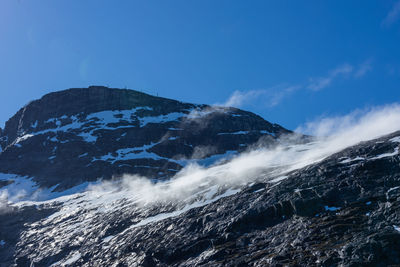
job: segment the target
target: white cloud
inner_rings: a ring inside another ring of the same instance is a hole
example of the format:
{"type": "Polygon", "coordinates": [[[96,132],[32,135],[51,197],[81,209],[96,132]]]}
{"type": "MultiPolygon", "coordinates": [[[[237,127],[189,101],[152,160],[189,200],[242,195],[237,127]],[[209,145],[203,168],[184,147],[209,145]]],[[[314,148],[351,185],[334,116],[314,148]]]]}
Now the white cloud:
{"type": "Polygon", "coordinates": [[[334,80],[340,76],[347,75],[345,74],[349,74],[354,71],[352,70],[354,69],[352,65],[346,63],[346,64],[341,65],[329,72],[329,73],[326,77],[310,78],[310,80],[309,84],[307,87],[312,90],[314,91],[318,91],[323,89],[329,86],[334,80]]]}
{"type": "Polygon", "coordinates": [[[358,68],[355,72],[354,76],[357,78],[361,78],[362,77],[368,72],[372,70],[372,60],[370,59],[368,60],[367,60],[361,64],[360,64],[358,68]]]}
{"type": "Polygon", "coordinates": [[[282,102],[284,98],[288,97],[290,95],[296,91],[302,88],[301,86],[297,85],[290,85],[292,86],[279,87],[272,95],[269,101],[269,107],[273,107],[276,106],[282,102]]]}
{"type": "Polygon", "coordinates": [[[238,108],[251,103],[259,103],[259,104],[270,108],[278,105],[287,97],[299,90],[308,88],[314,91],[319,91],[329,86],[337,79],[345,77],[360,78],[364,76],[372,70],[372,60],[368,59],[362,63],[356,68],[351,64],[345,63],[333,69],[325,76],[310,78],[308,83],[304,85],[294,85],[282,84],[266,89],[243,91],[235,90],[225,103],[215,103],[216,106],[234,107],[238,107],[238,108]]]}
{"type": "Polygon", "coordinates": [[[10,211],[11,209],[8,203],[8,191],[5,190],[3,191],[0,190],[0,215],[6,213],[10,211]]]}
{"type": "Polygon", "coordinates": [[[322,77],[318,78],[310,78],[310,83],[308,87],[310,89],[314,91],[318,91],[327,87],[331,84],[332,80],[332,78],[330,77],[322,77]]]}
{"type": "Polygon", "coordinates": [[[346,63],[334,69],[331,73],[332,76],[335,77],[338,75],[343,74],[347,74],[352,72],[354,67],[349,64],[346,63]]]}
{"type": "Polygon", "coordinates": [[[395,2],[392,8],[382,22],[382,26],[388,27],[398,20],[400,16],[400,1],[396,1],[398,2],[395,2]]]}
{"type": "Polygon", "coordinates": [[[229,98],[225,103],[220,104],[216,104],[216,105],[220,105],[228,107],[239,107],[244,105],[245,104],[255,100],[257,98],[262,95],[265,95],[267,92],[267,90],[256,90],[242,91],[236,90],[229,98]]]}
{"type": "Polygon", "coordinates": [[[302,87],[298,85],[292,85],[282,84],[266,89],[243,91],[236,90],[228,99],[225,103],[218,103],[214,105],[218,105],[228,107],[241,107],[247,104],[256,102],[266,107],[273,107],[281,103],[282,100],[302,87]]]}

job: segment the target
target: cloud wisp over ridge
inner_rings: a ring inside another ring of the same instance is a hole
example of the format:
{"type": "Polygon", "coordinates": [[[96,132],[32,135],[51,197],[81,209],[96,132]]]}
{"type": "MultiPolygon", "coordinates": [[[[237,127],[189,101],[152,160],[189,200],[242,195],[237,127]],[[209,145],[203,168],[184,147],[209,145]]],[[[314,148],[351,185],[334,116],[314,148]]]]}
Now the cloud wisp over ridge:
{"type": "MultiPolygon", "coordinates": [[[[243,153],[231,159],[224,160],[215,165],[207,167],[193,163],[188,165],[168,181],[163,181],[156,183],[151,182],[151,177],[142,177],[127,174],[118,182],[104,182],[90,187],[88,191],[97,192],[122,192],[121,197],[128,197],[141,206],[172,202],[179,205],[192,204],[200,199],[209,201],[219,195],[228,192],[235,192],[244,186],[259,180],[272,182],[284,178],[288,172],[299,169],[320,161],[327,157],[348,147],[369,140],[400,130],[400,104],[387,105],[389,106],[378,107],[362,110],[357,110],[347,115],[327,118],[322,118],[299,127],[297,131],[318,136],[314,141],[305,144],[297,142],[293,138],[275,147],[258,147],[243,153]]],[[[7,193],[2,193],[4,199],[7,193]]]]}
{"type": "Polygon", "coordinates": [[[320,136],[312,142],[304,144],[283,143],[273,148],[259,148],[245,152],[224,163],[208,167],[192,164],[187,166],[168,182],[152,183],[147,179],[129,175],[125,176],[123,188],[131,188],[133,194],[137,194],[143,205],[159,202],[181,201],[189,199],[193,196],[198,196],[200,191],[208,192],[211,187],[214,193],[223,192],[229,188],[236,189],[260,179],[266,181],[284,177],[290,171],[296,170],[320,161],[327,157],[348,147],[369,140],[400,130],[400,105],[394,104],[392,105],[361,110],[357,110],[347,115],[330,118],[323,118],[298,128],[299,130],[320,136]]]}

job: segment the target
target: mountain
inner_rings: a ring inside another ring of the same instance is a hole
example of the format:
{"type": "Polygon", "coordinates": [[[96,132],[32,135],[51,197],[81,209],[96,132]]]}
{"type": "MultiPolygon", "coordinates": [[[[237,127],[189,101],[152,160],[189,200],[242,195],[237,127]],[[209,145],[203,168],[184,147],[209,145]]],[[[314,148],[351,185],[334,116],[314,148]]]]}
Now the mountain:
{"type": "Polygon", "coordinates": [[[169,205],[158,205],[146,210],[134,204],[125,193],[105,193],[101,195],[81,194],[51,202],[11,207],[12,211],[1,216],[0,227],[5,244],[1,254],[4,265],[27,266],[77,266],[300,266],[386,266],[400,264],[400,158],[398,153],[400,132],[351,147],[333,155],[317,163],[289,173],[284,179],[254,182],[241,190],[226,191],[207,202],[195,202],[176,211],[176,207],[169,205]]]}
{"type": "Polygon", "coordinates": [[[6,122],[4,130],[0,130],[0,173],[13,174],[27,177],[41,187],[47,187],[57,191],[62,191],[86,182],[107,179],[126,173],[136,174],[159,179],[166,179],[174,175],[184,166],[192,161],[201,160],[205,164],[211,164],[221,157],[244,150],[260,141],[272,145],[279,138],[291,132],[276,124],[271,124],[255,114],[234,108],[218,107],[191,104],[149,95],[138,91],[123,89],[114,89],[98,86],[86,88],[71,89],[48,94],[37,100],[30,102],[6,122]]]}
{"type": "Polygon", "coordinates": [[[350,140],[354,133],[332,138],[312,138],[296,135],[251,113],[237,109],[188,104],[147,95],[136,91],[91,87],[87,89],[72,89],[50,94],[27,105],[8,121],[2,135],[0,190],[0,266],[396,266],[400,264],[400,131],[360,142],[350,140]],[[176,171],[164,175],[157,172],[141,172],[134,167],[138,158],[116,152],[125,148],[142,151],[132,154],[146,156],[146,166],[159,168],[161,160],[179,165],[176,171]],[[102,158],[103,167],[87,166],[88,162],[96,162],[104,154],[117,161],[102,158]],[[197,147],[217,147],[204,153],[195,156],[197,147]],[[39,188],[29,192],[27,181],[38,183],[39,188]],[[115,179],[108,179],[126,170],[128,174],[115,179]],[[129,164],[129,169],[118,169],[122,162],[129,164]],[[75,178],[84,169],[88,175],[75,178]],[[129,140],[117,140],[125,133],[129,140]],[[186,154],[178,149],[191,148],[186,154]],[[41,195],[46,201],[34,198],[41,195]],[[27,168],[35,164],[40,164],[35,168],[27,168]],[[102,181],[96,181],[96,177],[103,177],[102,181]]]}

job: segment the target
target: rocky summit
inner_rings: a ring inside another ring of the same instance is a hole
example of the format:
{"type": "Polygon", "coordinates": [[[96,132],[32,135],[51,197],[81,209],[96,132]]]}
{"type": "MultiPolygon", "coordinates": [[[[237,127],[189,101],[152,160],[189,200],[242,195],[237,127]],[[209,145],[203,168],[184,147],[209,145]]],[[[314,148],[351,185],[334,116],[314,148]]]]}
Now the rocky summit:
{"type": "Polygon", "coordinates": [[[343,139],[320,139],[301,136],[286,138],[293,133],[252,114],[238,109],[189,104],[151,96],[136,91],[91,87],[87,89],[72,89],[47,95],[27,105],[8,121],[2,133],[0,192],[0,266],[400,266],[400,131],[369,140],[348,145],[349,134],[343,139]],[[106,180],[121,173],[127,174],[116,179],[106,180]],[[48,196],[41,202],[38,196],[48,196]]]}
{"type": "Polygon", "coordinates": [[[271,124],[253,113],[233,108],[218,107],[190,104],[164,98],[152,96],[138,91],[123,89],[112,89],[105,87],[93,86],[88,88],[71,89],[48,94],[37,100],[31,102],[21,109],[10,119],[6,122],[4,130],[0,130],[0,173],[14,174],[30,178],[38,185],[60,191],[76,186],[84,182],[106,179],[126,173],[142,175],[159,179],[165,179],[175,174],[188,163],[199,160],[209,164],[224,156],[242,151],[259,142],[274,144],[278,138],[291,132],[276,124],[271,124]]]}

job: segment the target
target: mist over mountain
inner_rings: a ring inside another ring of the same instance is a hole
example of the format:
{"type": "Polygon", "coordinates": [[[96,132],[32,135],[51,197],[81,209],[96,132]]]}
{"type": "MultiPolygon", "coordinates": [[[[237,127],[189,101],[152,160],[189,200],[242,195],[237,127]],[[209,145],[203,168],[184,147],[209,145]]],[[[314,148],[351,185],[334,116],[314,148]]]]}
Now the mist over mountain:
{"type": "Polygon", "coordinates": [[[4,130],[0,128],[0,266],[339,266],[384,266],[400,264],[400,155],[400,106],[396,104],[357,112],[338,118],[326,118],[297,130],[316,134],[311,136],[288,130],[253,113],[235,108],[186,103],[153,96],[132,90],[92,86],[88,88],[75,88],[48,94],[27,104],[6,122],[4,130]]]}

